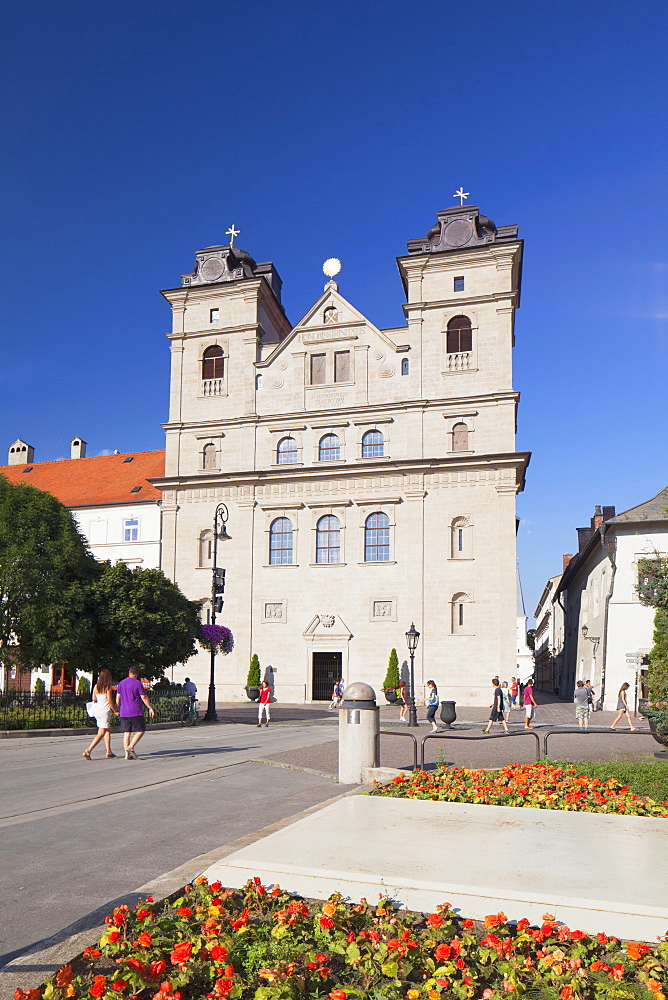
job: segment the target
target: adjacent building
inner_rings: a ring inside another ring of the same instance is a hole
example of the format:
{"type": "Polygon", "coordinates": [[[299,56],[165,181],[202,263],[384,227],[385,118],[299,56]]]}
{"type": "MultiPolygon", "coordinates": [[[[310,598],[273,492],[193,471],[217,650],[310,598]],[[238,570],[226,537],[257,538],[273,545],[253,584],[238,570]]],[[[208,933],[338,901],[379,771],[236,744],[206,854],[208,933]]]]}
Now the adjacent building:
{"type": "MultiPolygon", "coordinates": [[[[197,252],[194,270],[163,294],[172,308],[170,405],[164,474],[152,480],[162,496],[162,568],[191,598],[203,600],[204,615],[210,615],[214,511],[221,502],[227,505],[229,540],[218,541],[218,565],[226,570],[225,607],[218,619],[235,632],[235,651],[218,661],[217,694],[223,700],[241,699],[250,657],[256,652],[281,701],[326,700],[338,675],[380,687],[392,646],[406,657],[405,633],[413,621],[421,634],[416,663],[418,696],[433,676],[443,696],[476,705],[494,673],[510,678],[518,663],[515,496],[523,487],[529,455],[514,450],[518,395],[511,382],[515,316],[520,299],[522,244],[515,226],[497,226],[474,206],[457,206],[441,212],[425,237],[409,241],[406,254],[397,261],[405,298],[405,326],[381,330],[346,299],[333,279],[294,327],[281,305],[281,281],[273,263],[259,263],[237,246],[213,246],[197,252]]],[[[208,677],[208,655],[188,661],[188,672],[202,686],[208,677]]],[[[338,262],[331,261],[326,273],[336,275],[338,262]]]]}

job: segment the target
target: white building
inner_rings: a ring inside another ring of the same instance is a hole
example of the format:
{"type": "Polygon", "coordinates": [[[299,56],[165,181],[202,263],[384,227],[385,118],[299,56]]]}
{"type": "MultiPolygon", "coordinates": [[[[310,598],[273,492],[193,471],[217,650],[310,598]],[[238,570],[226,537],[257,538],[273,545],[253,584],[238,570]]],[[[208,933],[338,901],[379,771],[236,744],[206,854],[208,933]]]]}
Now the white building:
{"type": "Polygon", "coordinates": [[[534,613],[536,623],[534,655],[535,659],[535,686],[539,690],[560,694],[560,678],[562,670],[562,663],[564,640],[564,615],[560,603],[554,599],[561,578],[560,574],[549,579],[542,593],[534,613]]]}
{"type": "Polygon", "coordinates": [[[591,679],[599,696],[603,695],[603,707],[613,710],[616,706],[619,689],[624,682],[630,683],[629,704],[634,704],[641,691],[636,685],[637,672],[626,663],[628,654],[645,658],[652,647],[654,609],[640,604],[636,589],[639,577],[638,563],[641,558],[665,557],[668,552],[668,486],[653,498],[616,516],[613,508],[597,508],[589,528],[579,529],[580,550],[565,569],[554,596],[565,609],[565,636],[561,695],[568,697],[578,679],[591,679]]]}
{"type": "MultiPolygon", "coordinates": [[[[518,652],[516,591],[515,496],[522,489],[529,455],[515,452],[516,393],[511,382],[515,311],[519,304],[522,246],[514,226],[497,227],[470,205],[440,211],[427,237],[410,241],[398,264],[406,299],[406,326],[381,330],[346,300],[333,280],[296,325],[289,323],[280,301],[281,281],[272,263],[259,264],[238,247],[214,246],[197,252],[195,271],[182,277],[182,286],[163,292],[173,311],[171,389],[164,478],[156,483],[163,495],[163,570],[191,597],[210,602],[214,510],[221,501],[228,505],[230,540],[218,543],[218,563],[227,570],[226,604],[218,620],[235,632],[235,651],[218,661],[217,696],[224,700],[242,699],[250,655],[258,653],[263,668],[272,667],[276,694],[281,701],[326,700],[337,676],[381,685],[392,646],[406,657],[405,633],[413,620],[422,634],[416,660],[418,697],[428,677],[436,679],[442,696],[477,705],[495,672],[508,678],[515,672],[518,652]]],[[[208,654],[201,653],[187,665],[199,686],[208,678],[208,654]]]]}
{"type": "MultiPolygon", "coordinates": [[[[51,494],[69,508],[93,554],[99,561],[126,562],[130,567],[159,568],[161,556],[161,536],[160,493],[149,480],[164,475],[164,451],[156,451],[85,458],[86,442],[76,437],[71,443],[71,459],[51,462],[34,462],[34,448],[19,439],[9,447],[8,466],[0,467],[0,474],[13,483],[26,483],[51,494]]],[[[71,687],[73,679],[66,669],[57,667],[45,669],[42,678],[48,688],[53,681],[54,690],[71,687]]],[[[3,688],[19,678],[15,675],[3,678],[3,688]]],[[[33,671],[32,686],[38,674],[33,671]]]]}

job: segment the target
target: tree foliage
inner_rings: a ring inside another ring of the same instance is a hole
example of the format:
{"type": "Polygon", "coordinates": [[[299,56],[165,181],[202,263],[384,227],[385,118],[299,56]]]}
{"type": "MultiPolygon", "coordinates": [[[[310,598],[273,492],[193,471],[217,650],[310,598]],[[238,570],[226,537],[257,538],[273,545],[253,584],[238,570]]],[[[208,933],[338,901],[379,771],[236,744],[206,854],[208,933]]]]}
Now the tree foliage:
{"type": "Polygon", "coordinates": [[[130,665],[141,666],[142,677],[153,679],[159,677],[164,670],[191,657],[196,651],[195,643],[200,631],[199,602],[188,600],[182,593],[160,570],[136,568],[131,570],[125,563],[119,563],[114,566],[105,563],[93,588],[99,638],[98,651],[98,667],[110,669],[114,680],[125,674],[130,665]]]}
{"type": "Polygon", "coordinates": [[[68,510],[51,495],[24,484],[15,485],[0,476],[0,662],[16,664],[25,669],[62,661],[77,669],[91,669],[95,655],[95,622],[90,604],[91,588],[98,567],[68,510]]]}
{"type": "Polygon", "coordinates": [[[383,688],[389,690],[398,688],[400,681],[398,655],[396,649],[392,648],[389,657],[387,670],[383,684],[383,688]]]}
{"type": "Polygon", "coordinates": [[[649,656],[649,665],[647,682],[650,702],[668,701],[668,559],[657,552],[654,557],[640,559],[638,563],[639,579],[636,587],[641,603],[655,608],[653,640],[654,644],[649,656]]]}
{"type": "Polygon", "coordinates": [[[251,659],[247,676],[246,687],[259,688],[261,681],[261,674],[259,656],[254,652],[251,659]]]}
{"type": "Polygon", "coordinates": [[[530,649],[535,650],[535,645],[536,629],[533,628],[526,631],[526,639],[527,645],[530,649]]]}
{"type": "Polygon", "coordinates": [[[641,558],[638,562],[638,583],[636,587],[641,603],[650,607],[668,609],[668,557],[661,556],[657,552],[654,557],[641,558]]]}

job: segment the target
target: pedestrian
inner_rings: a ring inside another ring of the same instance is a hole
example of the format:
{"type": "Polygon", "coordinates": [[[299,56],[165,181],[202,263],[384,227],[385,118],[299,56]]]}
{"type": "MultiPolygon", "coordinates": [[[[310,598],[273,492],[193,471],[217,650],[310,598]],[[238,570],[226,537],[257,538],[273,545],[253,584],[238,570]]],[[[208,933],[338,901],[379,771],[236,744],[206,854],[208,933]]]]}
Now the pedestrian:
{"type": "Polygon", "coordinates": [[[511,699],[511,704],[513,708],[518,707],[518,702],[519,686],[517,678],[513,676],[511,679],[510,687],[511,699]]]}
{"type": "Polygon", "coordinates": [[[525,712],[525,728],[530,729],[532,728],[531,721],[535,716],[535,711],[536,703],[533,692],[533,678],[529,678],[523,688],[523,697],[525,712]]]}
{"type": "Polygon", "coordinates": [[[589,724],[590,704],[589,706],[590,697],[585,682],[578,680],[574,694],[574,702],[576,706],[576,718],[581,729],[587,730],[589,724]]]}
{"type": "Polygon", "coordinates": [[[191,698],[193,701],[196,697],[197,693],[197,686],[191,680],[189,677],[186,677],[183,685],[183,689],[191,698]]]}
{"type": "Polygon", "coordinates": [[[510,690],[507,681],[504,681],[501,686],[503,701],[503,710],[506,721],[510,721],[510,713],[512,706],[510,690]]]}
{"type": "Polygon", "coordinates": [[[330,704],[327,708],[331,710],[338,707],[339,702],[338,687],[338,681],[334,683],[332,691],[330,704]]]}
{"type": "Polygon", "coordinates": [[[496,677],[492,679],[493,689],[493,701],[490,707],[491,710],[488,723],[486,727],[483,731],[485,734],[489,733],[494,722],[502,722],[506,734],[510,734],[504,714],[504,705],[502,688],[499,681],[496,677]]]}
{"type": "Polygon", "coordinates": [[[583,682],[588,694],[588,703],[590,707],[590,712],[596,711],[595,696],[595,690],[592,685],[590,680],[588,679],[583,682]]]}
{"type": "Polygon", "coordinates": [[[265,718],[264,726],[268,727],[270,720],[271,689],[267,681],[263,680],[261,685],[258,712],[258,718],[257,727],[261,727],[262,723],[262,717],[264,712],[265,718]]]}
{"type": "Polygon", "coordinates": [[[407,685],[405,680],[401,680],[397,690],[398,696],[398,702],[400,706],[400,712],[399,721],[408,723],[408,713],[409,705],[408,707],[407,685]]]}
{"type": "Polygon", "coordinates": [[[100,672],[92,693],[92,703],[94,707],[94,715],[98,728],[98,732],[89,746],[82,755],[86,760],[91,760],[91,753],[97,744],[104,739],[107,759],[117,757],[111,750],[110,731],[110,721],[112,711],[117,713],[118,711],[114,698],[113,681],[109,670],[103,668],[100,672]]]}
{"type": "Polygon", "coordinates": [[[147,695],[143,685],[139,680],[139,667],[130,667],[128,673],[128,677],[121,681],[117,688],[117,697],[121,726],[121,731],[124,735],[125,760],[131,760],[136,759],[135,747],[144,734],[146,729],[144,706],[148,707],[151,717],[155,718],[155,712],[147,695]]]}
{"type": "Polygon", "coordinates": [[[336,687],[337,695],[337,707],[340,707],[343,701],[344,692],[345,688],[342,676],[337,683],[336,687]]]}
{"type": "Polygon", "coordinates": [[[618,714],[611,726],[612,730],[616,729],[618,723],[625,714],[632,732],[638,731],[633,725],[627,700],[627,692],[630,686],[628,682],[622,684],[618,694],[617,710],[618,714]]]}
{"type": "Polygon", "coordinates": [[[432,680],[428,680],[427,683],[429,690],[427,718],[432,727],[432,732],[438,732],[438,727],[435,721],[435,717],[439,702],[439,698],[437,688],[435,682],[432,680]]]}

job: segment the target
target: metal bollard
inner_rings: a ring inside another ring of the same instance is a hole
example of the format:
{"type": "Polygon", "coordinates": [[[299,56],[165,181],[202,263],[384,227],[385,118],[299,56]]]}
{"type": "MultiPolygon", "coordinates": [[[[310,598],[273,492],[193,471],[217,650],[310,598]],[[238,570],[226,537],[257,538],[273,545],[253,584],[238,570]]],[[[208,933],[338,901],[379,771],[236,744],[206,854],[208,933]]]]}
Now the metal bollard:
{"type": "Polygon", "coordinates": [[[364,682],[355,682],[346,687],[339,711],[339,782],[347,784],[362,784],[362,768],[375,766],[376,741],[379,730],[379,710],[376,705],[374,689],[364,682]]]}

